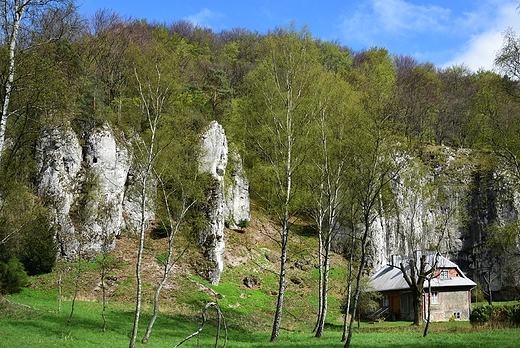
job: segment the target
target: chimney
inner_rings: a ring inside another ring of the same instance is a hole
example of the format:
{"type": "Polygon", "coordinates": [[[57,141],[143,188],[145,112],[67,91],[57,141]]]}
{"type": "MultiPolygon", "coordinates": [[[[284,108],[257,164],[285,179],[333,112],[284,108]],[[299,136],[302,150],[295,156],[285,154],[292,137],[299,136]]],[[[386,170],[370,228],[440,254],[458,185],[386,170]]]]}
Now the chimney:
{"type": "Polygon", "coordinates": [[[397,255],[392,255],[391,257],[391,261],[390,265],[394,267],[399,267],[399,256],[397,255]]]}

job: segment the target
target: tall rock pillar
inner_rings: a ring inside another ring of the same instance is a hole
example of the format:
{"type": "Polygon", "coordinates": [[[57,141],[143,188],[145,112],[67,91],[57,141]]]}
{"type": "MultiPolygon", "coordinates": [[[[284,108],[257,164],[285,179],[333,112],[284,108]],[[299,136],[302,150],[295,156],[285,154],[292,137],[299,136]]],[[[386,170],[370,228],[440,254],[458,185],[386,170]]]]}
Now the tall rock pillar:
{"type": "Polygon", "coordinates": [[[199,168],[200,172],[211,174],[215,182],[207,197],[206,208],[207,223],[200,233],[199,238],[199,243],[208,262],[207,271],[207,278],[213,285],[218,285],[224,265],[223,260],[223,254],[225,249],[224,232],[224,218],[226,204],[224,190],[224,177],[228,159],[228,150],[227,139],[223,127],[214,120],[208,126],[202,135],[201,140],[202,153],[199,162],[199,168]]]}

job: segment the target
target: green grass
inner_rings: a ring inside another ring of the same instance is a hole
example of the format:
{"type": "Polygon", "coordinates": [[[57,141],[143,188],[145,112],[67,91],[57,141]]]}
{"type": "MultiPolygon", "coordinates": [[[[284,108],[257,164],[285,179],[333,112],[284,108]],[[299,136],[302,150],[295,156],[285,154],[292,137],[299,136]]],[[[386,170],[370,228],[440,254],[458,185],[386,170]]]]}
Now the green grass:
{"type": "MultiPolygon", "coordinates": [[[[23,291],[22,294],[8,296],[10,303],[3,302],[0,306],[0,341],[2,347],[124,347],[129,343],[133,320],[133,308],[131,304],[109,303],[107,315],[107,332],[102,332],[101,304],[96,302],[77,302],[74,315],[70,326],[66,326],[70,310],[70,302],[63,302],[61,312],[57,313],[57,303],[55,298],[32,291],[23,291]]],[[[385,322],[376,324],[363,323],[360,330],[355,330],[351,346],[359,348],[374,347],[517,347],[520,340],[520,330],[513,329],[489,331],[473,329],[469,323],[458,322],[444,323],[433,323],[428,336],[423,338],[421,329],[412,328],[408,322],[385,322]]],[[[220,306],[226,320],[228,332],[228,347],[264,347],[269,345],[270,329],[249,331],[251,321],[255,318],[254,313],[244,317],[237,309],[220,306]],[[243,319],[237,321],[237,315],[243,319]]],[[[185,316],[161,314],[155,325],[148,347],[172,347],[184,338],[198,329],[201,316],[185,316]]],[[[315,339],[310,331],[282,329],[279,340],[273,347],[341,347],[341,325],[327,325],[325,336],[320,339],[315,339]]],[[[209,309],[208,314],[208,321],[201,336],[201,347],[214,346],[216,317],[215,311],[209,309]]],[[[139,338],[143,335],[150,313],[146,310],[142,316],[139,338]]],[[[197,347],[197,338],[184,343],[181,347],[197,347]]],[[[223,347],[224,332],[222,332],[221,341],[223,347]]]]}
{"type": "MultiPolygon", "coordinates": [[[[287,272],[288,280],[279,342],[273,344],[269,342],[278,286],[278,263],[274,263],[266,257],[267,253],[277,254],[277,246],[267,240],[261,244],[252,233],[229,233],[227,243],[230,254],[238,258],[232,263],[227,264],[219,285],[214,287],[189,267],[171,278],[170,287],[164,288],[161,297],[161,310],[147,347],[172,347],[199,328],[202,309],[207,302],[217,301],[226,321],[228,334],[228,347],[341,347],[342,317],[339,306],[345,285],[345,260],[339,256],[333,256],[329,297],[329,313],[323,339],[316,339],[311,332],[316,318],[317,304],[317,269],[301,270],[295,262],[317,261],[311,252],[316,249],[316,240],[308,230],[301,229],[291,246],[287,272]],[[246,276],[257,276],[261,283],[251,290],[242,283],[246,276]],[[292,277],[299,282],[291,282],[292,277]]],[[[135,276],[133,263],[125,263],[121,254],[113,259],[118,263],[109,274],[117,279],[109,291],[107,313],[107,331],[103,333],[99,288],[100,271],[98,265],[84,265],[79,283],[78,299],[70,326],[66,325],[71,309],[71,299],[75,289],[77,271],[74,264],[62,264],[56,272],[31,278],[29,287],[19,294],[6,296],[7,301],[0,301],[0,347],[125,347],[129,344],[134,318],[135,276]],[[63,302],[58,313],[58,280],[60,280],[63,302]]],[[[423,339],[421,329],[412,328],[409,322],[383,322],[375,324],[361,323],[361,329],[355,329],[351,347],[357,348],[380,347],[515,347],[520,340],[520,330],[503,330],[489,331],[473,329],[468,322],[432,323],[429,335],[423,339]]],[[[157,279],[150,276],[143,284],[143,308],[138,339],[142,338],[152,311],[152,297],[157,279]]],[[[201,335],[200,347],[215,347],[216,310],[209,308],[208,321],[201,335]]],[[[157,263],[156,255],[164,256],[162,239],[150,241],[149,262],[157,263]]],[[[198,347],[197,339],[193,338],[180,347],[198,347]]],[[[127,249],[121,253],[135,250],[131,244],[132,240],[127,241],[127,249]]],[[[219,345],[223,347],[224,331],[219,345]]],[[[193,260],[187,259],[185,265],[192,264],[193,260]]]]}

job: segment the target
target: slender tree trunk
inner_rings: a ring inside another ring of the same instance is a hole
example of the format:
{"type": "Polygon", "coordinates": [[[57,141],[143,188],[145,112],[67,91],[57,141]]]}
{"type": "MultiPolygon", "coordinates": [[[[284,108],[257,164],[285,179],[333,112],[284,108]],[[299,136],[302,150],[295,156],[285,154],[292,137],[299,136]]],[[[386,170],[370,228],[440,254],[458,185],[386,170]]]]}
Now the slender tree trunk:
{"type": "Polygon", "coordinates": [[[2,113],[0,119],[0,163],[1,165],[5,141],[6,130],[9,113],[9,106],[15,75],[15,57],[16,43],[20,24],[23,18],[25,8],[30,0],[24,0],[19,4],[15,1],[14,16],[14,20],[12,26],[12,32],[9,38],[9,45],[8,52],[9,56],[8,63],[8,70],[7,79],[5,82],[3,90],[4,97],[2,107],[2,113]]]}
{"type": "Polygon", "coordinates": [[[142,260],[144,248],[144,244],[146,224],[145,218],[146,206],[146,198],[147,192],[146,188],[147,182],[148,171],[145,172],[142,182],[141,195],[141,214],[140,229],[139,240],[138,255],[136,265],[136,278],[137,282],[136,297],[136,302],[134,322],[132,334],[130,343],[129,348],[134,348],[136,340],[138,331],[141,308],[142,298],[142,283],[141,274],[142,260]]]}
{"type": "Polygon", "coordinates": [[[431,280],[432,279],[428,278],[428,301],[427,306],[428,304],[427,311],[427,318],[425,328],[423,333],[423,337],[426,337],[428,333],[429,326],[431,317],[431,280]]]}
{"type": "Polygon", "coordinates": [[[171,261],[173,252],[173,237],[172,232],[170,232],[169,241],[168,253],[167,260],[164,267],[163,276],[156,289],[154,296],[154,309],[153,314],[151,318],[141,343],[146,344],[148,341],[154,324],[157,318],[159,311],[159,297],[163,287],[167,280],[171,269],[173,265],[171,265],[171,261]]]}
{"type": "Polygon", "coordinates": [[[137,282],[135,315],[133,329],[129,348],[134,348],[138,331],[140,317],[142,298],[142,279],[141,275],[143,252],[144,252],[145,232],[147,227],[146,214],[146,209],[148,177],[151,171],[152,161],[154,135],[155,131],[152,131],[152,143],[148,157],[148,162],[146,165],[146,169],[143,174],[141,193],[141,204],[140,208],[141,210],[140,225],[139,242],[136,266],[136,278],[137,282]]]}
{"type": "Polygon", "coordinates": [[[323,297],[322,293],[323,289],[324,274],[323,271],[324,267],[323,266],[323,235],[322,230],[320,225],[318,235],[319,240],[318,253],[318,269],[319,273],[318,296],[318,315],[315,326],[313,330],[318,336],[317,332],[321,321],[322,316],[322,312],[323,304],[322,306],[323,297]]]}
{"type": "MultiPolygon", "coordinates": [[[[159,311],[159,300],[160,294],[169,276],[171,270],[175,262],[172,262],[173,254],[173,244],[174,238],[186,213],[187,213],[191,206],[195,204],[194,202],[184,208],[180,216],[177,220],[174,228],[170,232],[168,238],[168,254],[166,262],[164,267],[163,276],[155,292],[154,297],[154,311],[147,328],[144,336],[141,343],[146,344],[148,341],[155,322],[157,318],[159,311]]],[[[162,182],[160,183],[163,188],[163,193],[167,208],[169,217],[170,224],[172,223],[173,219],[169,206],[167,195],[164,190],[164,186],[162,182]]],[[[171,229],[170,225],[167,227],[171,229]]]]}
{"type": "Polygon", "coordinates": [[[281,253],[280,269],[279,280],[279,284],[276,309],[272,331],[272,334],[270,340],[272,342],[276,342],[279,337],[279,333],[281,325],[281,321],[283,308],[284,296],[286,284],[286,268],[287,254],[288,232],[288,218],[283,223],[282,230],[281,253]]]}
{"type": "Polygon", "coordinates": [[[491,272],[488,273],[488,278],[484,277],[486,276],[483,277],[485,281],[487,286],[488,300],[488,305],[491,306],[493,302],[492,293],[492,288],[491,288],[494,277],[492,279],[491,272]]]}
{"type": "Polygon", "coordinates": [[[141,342],[142,344],[146,344],[148,341],[151,334],[152,329],[159,312],[159,299],[160,293],[167,279],[169,271],[165,271],[163,278],[158,285],[154,295],[154,311],[147,328],[144,336],[141,342]]]}
{"type": "Polygon", "coordinates": [[[353,254],[351,251],[349,258],[349,263],[347,279],[347,295],[346,306],[345,310],[344,321],[342,337],[341,342],[346,341],[348,329],[348,322],[349,322],[348,318],[350,311],[351,297],[352,291],[353,269],[353,254]]]}
{"type": "Polygon", "coordinates": [[[354,292],[353,313],[351,317],[348,330],[348,335],[344,347],[349,348],[352,338],[353,330],[353,326],[355,318],[355,315],[358,309],[358,303],[361,290],[361,280],[362,274],[364,270],[366,259],[366,255],[367,241],[371,224],[368,222],[368,218],[366,215],[365,220],[365,228],[363,236],[361,242],[361,258],[359,267],[358,272],[356,278],[356,287],[354,292]]]}
{"type": "Polygon", "coordinates": [[[325,248],[325,252],[323,270],[323,275],[321,295],[321,304],[322,308],[320,309],[321,314],[320,318],[316,332],[315,337],[320,338],[323,334],[328,308],[328,288],[329,280],[330,258],[330,247],[331,243],[330,238],[330,232],[329,235],[326,239],[325,248]]]}
{"type": "MultiPolygon", "coordinates": [[[[140,226],[138,256],[136,266],[136,277],[137,281],[136,298],[136,305],[133,329],[129,348],[134,348],[137,336],[141,309],[142,297],[142,281],[141,272],[145,238],[145,232],[148,226],[146,219],[148,188],[148,182],[149,178],[152,174],[155,155],[155,146],[156,136],[162,109],[161,98],[154,96],[152,100],[155,104],[155,110],[151,107],[144,93],[143,88],[136,69],[134,67],[134,72],[138,83],[139,95],[144,106],[144,110],[146,114],[146,118],[151,132],[148,146],[143,142],[144,146],[142,150],[145,155],[144,164],[144,168],[142,180],[140,210],[141,208],[140,226]]],[[[161,77],[160,71],[156,65],[156,67],[159,81],[161,77]]]]}
{"type": "Polygon", "coordinates": [[[106,310],[106,292],[105,279],[107,271],[106,266],[106,253],[104,252],[102,257],[101,266],[101,278],[102,300],[102,319],[103,321],[102,332],[106,332],[106,325],[107,323],[105,314],[106,310]]]}
{"type": "Polygon", "coordinates": [[[57,308],[58,313],[61,313],[61,309],[62,295],[62,276],[61,272],[63,272],[60,270],[58,282],[58,310],[57,308]]]}
{"type": "Polygon", "coordinates": [[[79,248],[78,263],[77,272],[75,281],[74,292],[71,305],[71,311],[67,322],[67,326],[70,326],[71,321],[74,313],[75,305],[76,300],[79,289],[79,285],[82,269],[81,271],[82,259],[81,247],[79,248]]]}

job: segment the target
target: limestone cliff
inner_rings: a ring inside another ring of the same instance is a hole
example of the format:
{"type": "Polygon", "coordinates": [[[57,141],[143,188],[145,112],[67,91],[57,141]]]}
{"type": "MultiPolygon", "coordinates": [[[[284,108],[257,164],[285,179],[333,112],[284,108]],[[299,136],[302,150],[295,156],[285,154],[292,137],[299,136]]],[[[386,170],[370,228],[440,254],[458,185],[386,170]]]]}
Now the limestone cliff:
{"type": "Polygon", "coordinates": [[[241,155],[235,151],[229,151],[228,162],[228,169],[226,175],[227,180],[225,180],[225,197],[226,201],[225,210],[225,222],[228,228],[233,229],[237,229],[246,227],[250,220],[249,182],[243,169],[241,155]]]}
{"type": "MultiPolygon", "coordinates": [[[[124,140],[116,141],[115,132],[107,124],[99,129],[94,129],[81,140],[69,126],[43,130],[36,148],[36,193],[45,200],[51,212],[51,219],[58,231],[56,237],[60,246],[62,256],[71,261],[77,260],[80,255],[85,259],[94,259],[96,254],[112,250],[115,246],[115,239],[125,229],[130,233],[137,231],[141,216],[139,168],[132,163],[132,155],[124,140]]],[[[199,171],[208,174],[214,181],[206,201],[201,205],[208,222],[199,235],[199,244],[207,261],[205,275],[214,284],[218,284],[223,267],[223,254],[225,249],[224,228],[226,222],[230,228],[244,227],[250,219],[248,181],[243,172],[240,156],[236,153],[231,154],[230,169],[225,180],[228,161],[228,147],[224,129],[216,122],[211,122],[201,136],[201,155],[199,159],[199,171]]],[[[146,205],[145,220],[150,221],[154,220],[155,198],[151,194],[146,205]]]]}
{"type": "Polygon", "coordinates": [[[201,143],[202,153],[199,159],[199,171],[210,174],[214,181],[214,184],[208,194],[205,206],[205,212],[207,219],[207,225],[200,231],[199,238],[199,245],[202,247],[204,255],[208,262],[207,269],[205,270],[206,276],[211,283],[217,285],[220,280],[220,275],[224,268],[223,255],[225,249],[224,228],[225,199],[224,192],[224,179],[228,158],[228,145],[224,130],[221,125],[214,121],[210,123],[201,137],[201,143]]]}
{"type": "Polygon", "coordinates": [[[75,228],[70,213],[72,207],[75,203],[75,195],[79,191],[80,173],[82,166],[82,150],[76,135],[70,128],[55,128],[43,130],[36,147],[36,169],[37,173],[36,184],[36,193],[43,198],[51,211],[51,220],[58,229],[57,236],[62,255],[71,261],[77,259],[80,241],[74,237],[75,228]]]}
{"type": "Polygon", "coordinates": [[[511,179],[501,166],[494,167],[490,165],[483,167],[474,153],[469,150],[456,150],[440,147],[423,154],[423,158],[406,157],[406,164],[392,183],[390,197],[386,197],[386,204],[380,210],[373,227],[370,242],[370,257],[369,268],[373,270],[386,263],[393,254],[409,255],[415,250],[438,250],[461,267],[474,280],[483,283],[490,272],[495,276],[492,286],[496,299],[514,297],[520,295],[512,289],[518,289],[519,281],[511,274],[511,255],[506,255],[500,249],[489,244],[495,226],[501,226],[518,221],[520,203],[519,194],[511,179]]]}
{"type": "Polygon", "coordinates": [[[96,254],[112,250],[115,245],[115,237],[120,234],[124,225],[123,216],[137,214],[124,207],[125,195],[128,189],[127,179],[131,166],[131,156],[127,148],[116,141],[109,126],[94,130],[84,138],[82,147],[80,140],[71,128],[66,127],[43,130],[36,148],[36,168],[38,174],[36,180],[36,193],[45,199],[51,211],[51,219],[57,228],[57,236],[62,256],[71,261],[77,260],[81,253],[82,258],[93,259],[96,254]]]}

